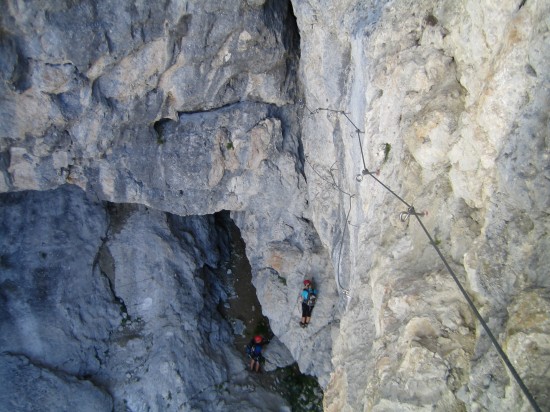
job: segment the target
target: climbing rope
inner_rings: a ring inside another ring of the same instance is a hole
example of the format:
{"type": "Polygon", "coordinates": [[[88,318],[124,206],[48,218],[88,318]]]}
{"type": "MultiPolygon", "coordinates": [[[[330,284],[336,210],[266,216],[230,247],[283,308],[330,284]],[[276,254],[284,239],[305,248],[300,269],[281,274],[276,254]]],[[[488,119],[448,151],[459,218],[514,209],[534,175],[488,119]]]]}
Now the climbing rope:
{"type": "MultiPolygon", "coordinates": [[[[364,176],[370,176],[390,193],[407,206],[407,211],[400,213],[400,221],[407,222],[410,216],[415,216],[421,227],[439,256],[472,310],[489,337],[500,356],[533,408],[537,412],[541,411],[536,401],[513,366],[487,324],[450,266],[430,234],[424,225],[420,217],[425,215],[427,212],[416,212],[415,208],[407,202],[375,176],[379,172],[370,172],[366,165],[361,136],[362,131],[355,125],[344,111],[322,108],[312,111],[305,106],[310,113],[313,114],[323,111],[340,114],[344,115],[349,122],[355,129],[358,139],[363,167],[361,174],[356,177],[357,181],[361,182],[364,176]]],[[[342,243],[340,246],[340,255],[342,248],[342,243]]],[[[350,212],[351,210],[351,197],[350,199],[350,212]]],[[[349,211],[346,222],[349,216],[349,211]]]]}

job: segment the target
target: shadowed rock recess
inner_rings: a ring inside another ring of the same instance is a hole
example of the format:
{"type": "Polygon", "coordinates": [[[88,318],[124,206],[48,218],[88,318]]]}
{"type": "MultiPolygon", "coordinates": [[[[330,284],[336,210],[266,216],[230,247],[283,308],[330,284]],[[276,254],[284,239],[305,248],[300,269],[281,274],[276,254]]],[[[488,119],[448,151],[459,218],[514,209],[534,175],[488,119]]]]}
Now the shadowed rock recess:
{"type": "Polygon", "coordinates": [[[550,216],[550,70],[550,3],[536,0],[504,0],[497,3],[466,0],[339,0],[200,0],[155,2],[73,1],[28,2],[4,0],[0,18],[0,404],[0,409],[12,411],[279,411],[319,409],[320,397],[325,411],[530,411],[532,405],[499,355],[433,246],[438,248],[487,323],[540,410],[550,411],[550,216]],[[251,321],[265,317],[269,322],[265,375],[250,374],[241,345],[255,332],[251,321]],[[319,296],[310,327],[301,329],[298,297],[304,277],[313,277],[319,296]],[[235,267],[234,244],[238,231],[245,243],[247,263],[253,289],[235,267]],[[302,390],[292,390],[282,371],[294,370],[298,365],[302,390]],[[414,216],[404,218],[409,204],[414,206],[432,241],[414,216]]]}

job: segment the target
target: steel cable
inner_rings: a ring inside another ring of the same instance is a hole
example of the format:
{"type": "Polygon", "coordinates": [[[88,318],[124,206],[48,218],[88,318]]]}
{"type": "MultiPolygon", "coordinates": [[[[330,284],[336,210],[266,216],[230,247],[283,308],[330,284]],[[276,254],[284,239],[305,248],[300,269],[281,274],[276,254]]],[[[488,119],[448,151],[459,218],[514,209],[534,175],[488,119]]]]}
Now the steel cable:
{"type": "MultiPolygon", "coordinates": [[[[445,258],[423,223],[420,217],[426,215],[415,211],[414,207],[407,202],[379,179],[371,172],[367,168],[360,134],[363,133],[354,123],[344,111],[325,108],[319,108],[313,111],[308,108],[304,105],[311,115],[315,114],[322,111],[344,115],[348,121],[355,129],[357,135],[363,167],[362,173],[356,177],[360,183],[365,175],[371,176],[372,178],[404,204],[407,206],[407,212],[400,215],[401,221],[407,221],[410,214],[415,216],[424,232],[456,284],[485,331],[505,364],[534,410],[540,412],[541,410],[536,401],[511,363],[508,357],[493,334],[465,289],[445,258]]],[[[340,247],[338,266],[338,285],[342,289],[339,278],[340,262],[344,239],[344,235],[346,230],[351,209],[351,194],[350,196],[350,207],[346,219],[346,225],[343,231],[340,247]]],[[[348,292],[344,288],[344,293],[348,292]]]]}

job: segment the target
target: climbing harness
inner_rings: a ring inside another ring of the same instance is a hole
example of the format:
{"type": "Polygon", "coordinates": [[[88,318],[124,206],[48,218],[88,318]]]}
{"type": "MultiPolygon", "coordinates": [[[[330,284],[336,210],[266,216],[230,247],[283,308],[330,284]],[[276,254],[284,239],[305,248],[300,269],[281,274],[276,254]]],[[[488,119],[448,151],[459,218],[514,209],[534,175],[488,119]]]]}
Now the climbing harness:
{"type": "MultiPolygon", "coordinates": [[[[358,128],[344,111],[324,108],[319,108],[312,111],[304,105],[311,115],[325,110],[331,114],[343,114],[349,122],[355,129],[359,145],[363,168],[362,172],[356,176],[357,182],[362,182],[365,176],[370,176],[390,193],[407,206],[407,211],[399,214],[400,221],[408,223],[410,216],[414,216],[417,220],[432,245],[472,310],[485,331],[505,364],[535,411],[539,412],[541,411],[536,401],[513,366],[490,329],[447,261],[438,247],[436,243],[422,222],[421,217],[427,215],[427,212],[416,212],[415,208],[398,195],[380,180],[377,176],[379,172],[370,172],[367,167],[363,149],[363,144],[361,138],[362,131],[358,128]]],[[[349,291],[342,288],[339,275],[341,254],[344,240],[344,236],[351,210],[351,201],[352,195],[350,195],[350,208],[346,217],[346,224],[344,228],[340,247],[340,251],[338,265],[338,285],[343,291],[345,295],[349,296],[349,291]]]]}

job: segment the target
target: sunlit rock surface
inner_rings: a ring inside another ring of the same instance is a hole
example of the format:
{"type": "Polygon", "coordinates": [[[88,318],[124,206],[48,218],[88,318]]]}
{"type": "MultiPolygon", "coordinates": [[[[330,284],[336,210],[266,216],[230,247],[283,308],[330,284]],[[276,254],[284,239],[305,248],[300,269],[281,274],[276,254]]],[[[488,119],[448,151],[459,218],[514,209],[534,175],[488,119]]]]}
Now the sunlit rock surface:
{"type": "Polygon", "coordinates": [[[352,292],[333,351],[333,375],[325,395],[325,407],[329,410],[525,410],[531,409],[509,372],[503,365],[414,216],[405,224],[398,217],[408,207],[369,176],[356,180],[364,168],[381,173],[377,176],[418,211],[429,211],[422,221],[480,310],[542,408],[548,409],[548,373],[534,365],[548,363],[549,330],[544,320],[548,298],[548,213],[550,195],[548,160],[549,55],[548,28],[549,5],[544,2],[409,2],[341,2],[330,4],[308,1],[294,3],[301,36],[301,70],[307,107],[302,136],[305,153],[312,163],[305,168],[314,224],[324,244],[330,249],[335,268],[339,259],[339,241],[347,224],[343,262],[336,276],[352,292]],[[334,109],[345,114],[317,109],[334,109]]]}
{"type": "Polygon", "coordinates": [[[527,402],[413,215],[404,223],[399,216],[408,207],[362,171],[366,168],[418,211],[427,212],[422,221],[541,406],[548,409],[550,327],[548,322],[549,210],[549,4],[536,0],[492,2],[456,1],[292,1],[174,1],[166,5],[60,1],[41,6],[7,0],[1,16],[0,67],[0,192],[47,191],[70,183],[83,189],[3,194],[2,225],[2,349],[7,367],[32,377],[37,367],[64,373],[40,382],[118,410],[197,408],[259,408],[284,402],[248,385],[240,359],[226,348],[232,331],[211,307],[224,291],[212,291],[200,268],[217,267],[222,259],[214,250],[216,232],[208,218],[180,218],[229,210],[245,241],[257,294],[274,332],[305,373],[315,375],[325,389],[326,410],[530,410],[527,402]],[[313,276],[320,293],[310,328],[300,329],[298,295],[305,276],[313,276]],[[198,373],[195,380],[186,378],[182,362],[198,373]]]}

